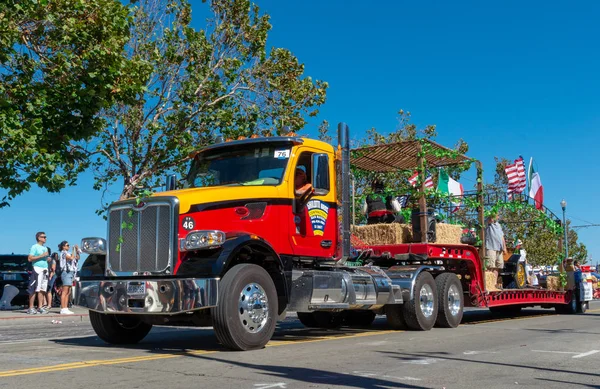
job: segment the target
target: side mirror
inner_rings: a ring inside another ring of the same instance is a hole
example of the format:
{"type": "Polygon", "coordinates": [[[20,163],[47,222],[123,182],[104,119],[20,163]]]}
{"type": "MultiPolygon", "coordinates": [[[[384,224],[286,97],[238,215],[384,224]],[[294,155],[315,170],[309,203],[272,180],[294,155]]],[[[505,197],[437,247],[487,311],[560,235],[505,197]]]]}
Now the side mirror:
{"type": "Polygon", "coordinates": [[[314,186],[315,190],[315,194],[321,196],[326,195],[329,191],[329,163],[327,154],[312,154],[312,164],[313,168],[312,173],[312,182],[314,186]]]}

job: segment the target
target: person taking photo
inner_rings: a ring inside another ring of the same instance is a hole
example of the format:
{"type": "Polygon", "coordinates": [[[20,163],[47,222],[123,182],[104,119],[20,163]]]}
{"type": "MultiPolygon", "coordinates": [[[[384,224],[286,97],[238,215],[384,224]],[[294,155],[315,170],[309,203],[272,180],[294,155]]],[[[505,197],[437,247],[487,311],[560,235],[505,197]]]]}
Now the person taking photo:
{"type": "Polygon", "coordinates": [[[69,251],[70,246],[67,241],[63,241],[59,244],[60,256],[60,263],[62,287],[61,296],[61,307],[60,314],[69,315],[75,314],[68,307],[74,278],[77,271],[77,262],[80,258],[79,253],[80,255],[79,249],[77,245],[74,246],[73,255],[69,251]]]}

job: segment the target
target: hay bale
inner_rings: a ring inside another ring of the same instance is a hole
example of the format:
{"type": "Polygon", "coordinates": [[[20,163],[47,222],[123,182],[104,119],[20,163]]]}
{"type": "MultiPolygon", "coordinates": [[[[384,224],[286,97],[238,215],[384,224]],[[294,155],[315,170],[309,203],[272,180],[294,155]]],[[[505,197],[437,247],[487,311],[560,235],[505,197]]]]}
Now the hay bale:
{"type": "Polygon", "coordinates": [[[351,233],[359,240],[368,245],[375,245],[396,244],[407,243],[411,242],[411,230],[410,225],[395,223],[388,224],[379,224],[360,226],[351,226],[351,233]]]}
{"type": "Polygon", "coordinates": [[[493,272],[489,271],[485,271],[485,290],[489,292],[490,291],[498,291],[497,284],[497,275],[493,272]]]}
{"type": "Polygon", "coordinates": [[[444,223],[438,223],[436,226],[436,239],[435,243],[440,244],[461,244],[461,238],[463,231],[463,227],[459,225],[448,224],[444,223]]]}
{"type": "Polygon", "coordinates": [[[553,291],[558,291],[560,287],[559,277],[555,276],[548,276],[546,279],[547,285],[547,289],[553,291]]]}

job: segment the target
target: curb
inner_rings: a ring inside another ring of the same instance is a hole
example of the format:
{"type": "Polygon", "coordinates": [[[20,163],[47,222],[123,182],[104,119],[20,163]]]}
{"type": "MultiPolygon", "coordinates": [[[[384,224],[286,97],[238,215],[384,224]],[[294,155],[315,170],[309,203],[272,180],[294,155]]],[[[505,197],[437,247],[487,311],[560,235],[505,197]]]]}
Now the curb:
{"type": "Polygon", "coordinates": [[[33,319],[56,318],[60,318],[64,319],[77,317],[81,318],[90,316],[86,313],[87,314],[60,315],[61,314],[45,314],[27,315],[26,313],[22,313],[22,316],[18,316],[0,317],[0,321],[7,320],[14,320],[33,319]]]}

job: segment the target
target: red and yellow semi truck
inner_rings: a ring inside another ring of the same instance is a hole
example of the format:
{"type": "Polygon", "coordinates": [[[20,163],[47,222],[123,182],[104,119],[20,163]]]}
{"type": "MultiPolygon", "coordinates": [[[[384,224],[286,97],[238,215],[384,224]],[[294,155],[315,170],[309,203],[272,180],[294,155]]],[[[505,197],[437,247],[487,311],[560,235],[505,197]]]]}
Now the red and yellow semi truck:
{"type": "Polygon", "coordinates": [[[277,320],[285,317],[286,311],[295,311],[303,324],[312,327],[335,327],[344,322],[350,325],[368,325],[380,314],[385,314],[391,327],[430,330],[433,326],[456,327],[461,322],[464,305],[515,311],[524,306],[554,306],[573,313],[586,305],[575,291],[559,292],[535,289],[486,292],[481,259],[477,248],[466,245],[445,245],[426,243],[426,233],[420,243],[351,248],[350,229],[350,155],[348,126],[339,124],[337,148],[320,141],[292,136],[255,138],[217,143],[203,149],[195,155],[183,188],[175,189],[170,179],[167,190],[142,200],[136,199],[115,202],[108,208],[108,230],[106,238],[85,238],[81,247],[89,255],[82,265],[75,304],[89,309],[91,324],[99,337],[109,343],[135,343],[143,339],[154,325],[212,325],[219,341],[231,350],[261,349],[272,337],[277,320]],[[368,254],[370,266],[356,266],[355,258],[368,254]],[[297,182],[294,177],[300,169],[308,182],[297,182]]]}

